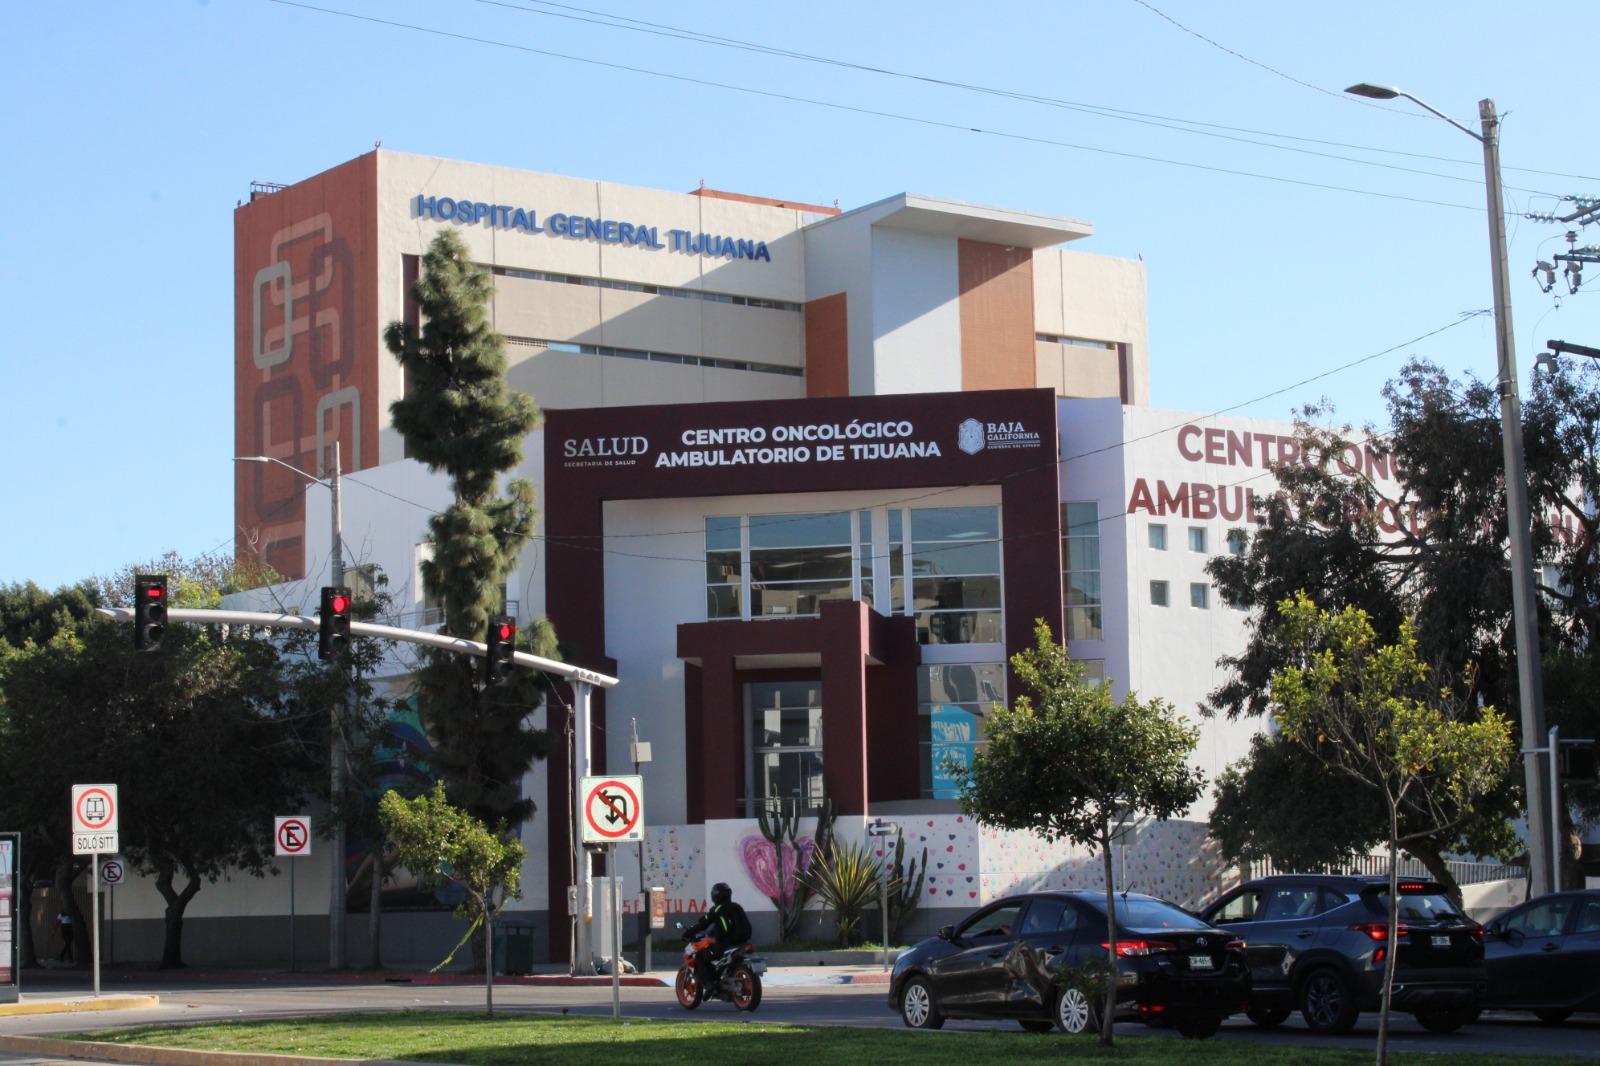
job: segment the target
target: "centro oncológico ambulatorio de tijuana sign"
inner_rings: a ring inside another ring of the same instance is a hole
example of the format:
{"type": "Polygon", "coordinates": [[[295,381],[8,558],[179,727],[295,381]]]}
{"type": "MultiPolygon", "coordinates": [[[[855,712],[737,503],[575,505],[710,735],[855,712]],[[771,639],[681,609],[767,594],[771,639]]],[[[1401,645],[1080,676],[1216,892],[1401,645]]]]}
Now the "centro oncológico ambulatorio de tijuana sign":
{"type": "MultiPolygon", "coordinates": [[[[729,427],[693,427],[683,429],[663,446],[655,446],[646,435],[616,435],[566,438],[561,443],[561,465],[566,468],[647,466],[656,469],[719,467],[763,467],[944,458],[945,450],[938,438],[948,433],[951,426],[920,427],[914,419],[883,418],[842,421],[811,421],[729,427]]],[[[983,421],[969,417],[955,425],[957,451],[973,456],[983,451],[1042,447],[1042,434],[1019,420],[983,421]]]]}

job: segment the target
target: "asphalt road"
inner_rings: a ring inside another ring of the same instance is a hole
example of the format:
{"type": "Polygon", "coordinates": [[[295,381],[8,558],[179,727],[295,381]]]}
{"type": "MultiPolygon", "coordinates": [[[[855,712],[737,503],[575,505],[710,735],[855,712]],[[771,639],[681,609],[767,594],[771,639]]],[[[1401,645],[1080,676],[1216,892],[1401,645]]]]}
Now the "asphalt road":
{"type": "MultiPolygon", "coordinates": [[[[107,991],[158,993],[161,1007],[102,1014],[59,1014],[0,1018],[0,1031],[38,1035],[159,1022],[218,1020],[356,1010],[435,1009],[482,1009],[481,985],[321,985],[312,978],[302,983],[273,982],[130,982],[107,985],[107,991]]],[[[1406,1014],[1393,1020],[1391,1046],[1396,1050],[1453,1054],[1555,1054],[1600,1059],[1600,1015],[1579,1016],[1561,1027],[1544,1026],[1527,1015],[1491,1013],[1453,1035],[1426,1033],[1406,1014]]],[[[886,1006],[884,985],[795,984],[807,974],[775,973],[756,1017],[762,1021],[896,1028],[902,1023],[886,1006]]],[[[496,1010],[532,1010],[607,1015],[611,1010],[610,988],[498,986],[495,993],[496,1010]]],[[[1343,1038],[1312,1037],[1296,1018],[1276,1031],[1261,1031],[1242,1019],[1228,1022],[1215,1039],[1259,1043],[1370,1048],[1376,1033],[1376,1016],[1364,1015],[1356,1030],[1343,1038]]],[[[627,1017],[685,1018],[668,988],[623,988],[622,1009],[627,1017]]],[[[1136,1025],[1120,1025],[1118,1038],[1176,1039],[1175,1033],[1136,1025]]],[[[728,1021],[743,1019],[729,1004],[711,1003],[690,1015],[728,1021]]],[[[994,1028],[1012,1029],[1015,1023],[950,1022],[944,1032],[994,1028]]],[[[31,992],[82,993],[82,982],[31,985],[31,992]]],[[[0,1065],[38,1060],[0,1058],[0,1065]]]]}

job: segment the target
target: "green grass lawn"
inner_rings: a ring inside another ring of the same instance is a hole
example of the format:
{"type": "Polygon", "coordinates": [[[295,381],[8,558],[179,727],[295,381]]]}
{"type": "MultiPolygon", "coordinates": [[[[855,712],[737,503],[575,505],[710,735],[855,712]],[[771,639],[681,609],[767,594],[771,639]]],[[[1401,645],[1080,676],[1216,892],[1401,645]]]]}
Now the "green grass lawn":
{"type": "MultiPolygon", "coordinates": [[[[891,1066],[970,1066],[976,1056],[986,1064],[1035,1064],[1043,1057],[1079,1060],[1107,1060],[1130,1066],[1237,1066],[1261,1064],[1366,1064],[1372,1060],[1371,1050],[1342,1050],[1301,1046],[1260,1046],[1231,1041],[1181,1042],[1157,1038],[1121,1038],[1110,1054],[1101,1053],[1093,1039],[994,1031],[939,1033],[769,1024],[756,1020],[730,1022],[634,1020],[618,1024],[603,1018],[517,1013],[486,1019],[479,1013],[410,1011],[321,1015],[294,1019],[171,1027],[151,1026],[75,1034],[73,1038],[199,1049],[362,1058],[396,1058],[466,1064],[588,1064],[647,1063],[651,1066],[703,1066],[708,1062],[744,1063],[887,1064],[891,1066]]],[[[1509,1062],[1548,1063],[1585,1061],[1553,1058],[1508,1059],[1503,1056],[1450,1055],[1449,1066],[1482,1066],[1509,1062]]],[[[1394,1055],[1397,1063],[1440,1064],[1437,1055],[1394,1055]]]]}

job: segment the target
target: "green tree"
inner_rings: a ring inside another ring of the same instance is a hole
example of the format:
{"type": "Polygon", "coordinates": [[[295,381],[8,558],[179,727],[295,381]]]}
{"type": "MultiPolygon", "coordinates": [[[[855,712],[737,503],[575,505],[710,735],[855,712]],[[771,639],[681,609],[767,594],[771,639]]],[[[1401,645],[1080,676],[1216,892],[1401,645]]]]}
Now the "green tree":
{"type": "MultiPolygon", "coordinates": [[[[1274,673],[1268,696],[1284,737],[1301,747],[1337,777],[1354,781],[1380,794],[1384,804],[1382,832],[1389,859],[1388,944],[1398,944],[1398,852],[1410,835],[1451,830],[1470,816],[1475,801],[1501,787],[1514,752],[1511,724],[1491,706],[1479,710],[1419,659],[1415,623],[1405,620],[1394,644],[1380,646],[1368,615],[1351,606],[1335,613],[1322,610],[1303,593],[1278,606],[1291,664],[1274,673]],[[1412,811],[1410,829],[1401,829],[1401,809],[1412,811]]],[[[1378,1066],[1386,1063],[1389,1015],[1397,951],[1390,951],[1385,970],[1377,1049],[1378,1066]]]]}
{"type": "MultiPolygon", "coordinates": [[[[461,947],[482,926],[486,943],[493,944],[493,919],[507,898],[520,898],[520,872],[527,852],[502,821],[493,833],[468,812],[448,802],[443,785],[436,785],[432,793],[408,800],[391,790],[379,801],[382,826],[397,848],[398,861],[432,888],[454,883],[464,891],[464,899],[454,913],[469,923],[466,933],[447,957],[434,967],[435,971],[449,964],[461,947]]],[[[486,1015],[493,1016],[493,959],[485,968],[486,1015]]]]}
{"type": "MultiPolygon", "coordinates": [[[[450,478],[454,502],[428,522],[433,554],[421,566],[426,593],[444,602],[444,631],[467,639],[482,640],[490,617],[504,609],[506,578],[534,530],[534,487],[523,478],[497,484],[521,462],[523,438],[539,424],[540,414],[531,398],[506,388],[503,339],[490,327],[485,309],[494,289],[491,277],[472,263],[462,240],[452,231],[443,231],[430,245],[413,292],[424,320],[420,332],[400,321],[388,324],[384,342],[408,375],[408,394],[391,405],[393,420],[413,457],[450,478]]],[[[419,711],[435,747],[433,763],[453,800],[486,822],[527,820],[536,807],[521,791],[522,774],[549,750],[549,737],[529,725],[529,710],[539,702],[544,678],[519,676],[517,682],[490,693],[478,688],[476,660],[456,654],[425,652],[416,675],[419,711]]],[[[554,637],[547,623],[523,628],[518,646],[553,657],[554,637]]]]}
{"type": "MultiPolygon", "coordinates": [[[[1109,686],[1088,680],[1042,619],[1035,627],[1035,646],[1011,656],[1011,664],[1027,693],[991,714],[986,725],[987,745],[975,754],[970,771],[958,768],[962,809],[985,824],[1037,833],[1048,840],[1063,839],[1098,850],[1102,860],[1109,937],[1107,960],[1114,974],[1118,956],[1112,846],[1142,815],[1164,820],[1183,813],[1203,794],[1203,774],[1187,762],[1198,740],[1198,729],[1181,721],[1171,705],[1160,699],[1143,700],[1130,692],[1120,701],[1113,699],[1109,686]]],[[[1111,1045],[1117,983],[1108,981],[1099,1042],[1111,1045]]]]}
{"type": "MultiPolygon", "coordinates": [[[[1301,452],[1317,460],[1276,469],[1281,494],[1266,501],[1244,556],[1217,556],[1207,567],[1225,598],[1254,611],[1246,649],[1219,661],[1228,676],[1209,694],[1209,710],[1231,716],[1265,713],[1272,674],[1289,662],[1278,603],[1302,590],[1330,610],[1352,605],[1365,611],[1379,632],[1395,632],[1404,619],[1413,617],[1423,662],[1465,662],[1470,698],[1513,710],[1519,708],[1507,562],[1498,395],[1492,382],[1452,378],[1431,362],[1413,361],[1385,388],[1392,433],[1312,426],[1326,412],[1310,409],[1298,430],[1301,452]],[[1355,465],[1337,461],[1365,444],[1393,465],[1400,488],[1377,484],[1355,465]]],[[[1600,369],[1562,364],[1552,373],[1537,375],[1522,411],[1536,555],[1551,564],[1541,585],[1541,633],[1548,715],[1570,737],[1600,734],[1600,706],[1586,696],[1600,673],[1600,569],[1596,517],[1584,507],[1600,490],[1600,369]]],[[[1352,802],[1348,783],[1323,793],[1302,751],[1279,751],[1267,767],[1259,747],[1221,784],[1234,786],[1213,817],[1212,826],[1234,860],[1250,857],[1229,842],[1238,842],[1287,864],[1291,852],[1306,858],[1302,839],[1273,832],[1282,802],[1273,782],[1296,765],[1306,774],[1310,807],[1338,811],[1352,802]]],[[[1442,834],[1411,835],[1408,850],[1455,892],[1444,857],[1452,852],[1509,855],[1518,848],[1509,823],[1518,813],[1520,774],[1514,785],[1474,805],[1472,816],[1442,834]]],[[[1365,822],[1347,811],[1316,860],[1337,862],[1345,844],[1367,849],[1377,842],[1356,829],[1365,822]]],[[[1568,789],[1584,819],[1600,818],[1600,789],[1568,789]]],[[[1376,795],[1355,796],[1356,805],[1379,802],[1376,795]]]]}
{"type": "Polygon", "coordinates": [[[236,869],[261,876],[271,858],[271,817],[300,799],[311,763],[298,732],[302,722],[285,710],[278,650],[268,640],[223,636],[217,628],[171,627],[158,654],[135,653],[126,627],[95,618],[61,628],[47,641],[6,650],[0,661],[0,698],[5,720],[4,768],[7,818],[27,827],[33,850],[55,859],[58,886],[66,890],[88,863],[70,853],[66,806],[71,783],[104,780],[120,785],[122,846],[134,868],[152,877],[166,904],[162,967],[182,966],[183,913],[204,884],[236,869]]]}

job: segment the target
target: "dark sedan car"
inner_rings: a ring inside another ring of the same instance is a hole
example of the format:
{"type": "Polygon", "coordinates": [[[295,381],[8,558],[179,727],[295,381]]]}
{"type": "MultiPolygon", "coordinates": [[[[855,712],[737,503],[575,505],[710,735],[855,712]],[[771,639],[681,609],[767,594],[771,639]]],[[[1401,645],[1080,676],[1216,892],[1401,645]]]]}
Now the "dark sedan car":
{"type": "Polygon", "coordinates": [[[1558,893],[1537,898],[1503,914],[1487,926],[1487,964],[1489,987],[1483,1006],[1494,1009],[1529,1010],[1547,1024],[1560,1024],[1576,1011],[1600,1011],[1600,889],[1558,893]]]}
{"type": "MultiPolygon", "coordinates": [[[[1361,1011],[1378,1009],[1388,953],[1388,877],[1329,875],[1279,875],[1252,880],[1202,908],[1199,916],[1245,940],[1253,982],[1248,1017],[1263,1028],[1279,1025],[1297,1008],[1314,1033],[1349,1032],[1361,1011]]],[[[1475,1018],[1486,983],[1483,928],[1460,913],[1437,883],[1404,878],[1400,883],[1398,950],[1392,1002],[1395,1009],[1411,1012],[1429,1031],[1450,1032],[1475,1018]]]]}
{"type": "MultiPolygon", "coordinates": [[[[1044,1033],[1054,1026],[1073,1034],[1097,1032],[1104,1001],[1072,978],[1106,957],[1108,937],[1103,893],[1064,892],[1005,897],[899,955],[891,978],[889,1004],[910,1028],[939,1028],[947,1018],[1015,1019],[1027,1030],[1044,1033]]],[[[1241,1010],[1248,993],[1249,977],[1240,945],[1226,932],[1209,926],[1172,904],[1147,896],[1124,893],[1116,897],[1118,940],[1118,1018],[1166,1020],[1185,1037],[1212,1036],[1225,1016],[1241,1010]]]]}

